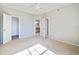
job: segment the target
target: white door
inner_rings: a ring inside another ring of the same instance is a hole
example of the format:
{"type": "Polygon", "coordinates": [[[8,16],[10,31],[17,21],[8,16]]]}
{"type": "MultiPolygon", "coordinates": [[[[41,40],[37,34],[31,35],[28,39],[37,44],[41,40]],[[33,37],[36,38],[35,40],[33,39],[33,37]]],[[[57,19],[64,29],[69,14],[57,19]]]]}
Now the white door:
{"type": "Polygon", "coordinates": [[[42,19],[41,22],[41,35],[45,37],[47,36],[47,24],[46,19],[42,19]]]}
{"type": "Polygon", "coordinates": [[[3,14],[3,44],[4,44],[10,41],[11,39],[11,16],[6,14],[3,14]]]}
{"type": "Polygon", "coordinates": [[[49,19],[45,18],[41,20],[41,28],[40,33],[41,31],[41,36],[46,37],[48,37],[48,20],[49,19]]]}

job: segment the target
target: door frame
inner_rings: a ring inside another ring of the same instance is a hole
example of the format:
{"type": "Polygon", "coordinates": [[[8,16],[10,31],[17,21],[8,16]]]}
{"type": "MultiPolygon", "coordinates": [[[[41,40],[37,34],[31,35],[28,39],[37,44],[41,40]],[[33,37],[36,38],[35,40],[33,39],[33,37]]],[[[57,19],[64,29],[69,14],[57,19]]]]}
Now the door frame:
{"type": "Polygon", "coordinates": [[[49,19],[47,18],[45,19],[46,23],[46,35],[48,38],[49,34],[49,19]]]}

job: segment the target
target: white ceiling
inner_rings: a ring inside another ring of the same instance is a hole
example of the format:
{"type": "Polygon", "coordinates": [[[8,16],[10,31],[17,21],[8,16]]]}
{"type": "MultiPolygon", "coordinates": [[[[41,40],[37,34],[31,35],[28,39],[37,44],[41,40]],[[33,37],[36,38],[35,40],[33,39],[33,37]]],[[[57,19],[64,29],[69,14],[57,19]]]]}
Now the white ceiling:
{"type": "Polygon", "coordinates": [[[39,3],[40,9],[36,9],[36,6],[34,6],[38,4],[36,3],[2,3],[1,5],[8,8],[14,9],[25,12],[36,15],[39,15],[50,11],[56,9],[63,7],[67,5],[69,5],[69,3],[39,3]]]}

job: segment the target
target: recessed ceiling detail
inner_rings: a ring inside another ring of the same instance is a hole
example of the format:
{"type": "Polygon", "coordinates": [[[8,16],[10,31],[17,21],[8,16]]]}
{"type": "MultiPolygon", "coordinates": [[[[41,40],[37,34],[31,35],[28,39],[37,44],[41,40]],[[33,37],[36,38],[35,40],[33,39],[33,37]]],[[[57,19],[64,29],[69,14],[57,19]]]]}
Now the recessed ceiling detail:
{"type": "Polygon", "coordinates": [[[25,12],[36,15],[39,15],[53,10],[56,9],[63,7],[70,4],[67,3],[5,3],[1,4],[1,5],[8,8],[14,9],[25,12]]]}

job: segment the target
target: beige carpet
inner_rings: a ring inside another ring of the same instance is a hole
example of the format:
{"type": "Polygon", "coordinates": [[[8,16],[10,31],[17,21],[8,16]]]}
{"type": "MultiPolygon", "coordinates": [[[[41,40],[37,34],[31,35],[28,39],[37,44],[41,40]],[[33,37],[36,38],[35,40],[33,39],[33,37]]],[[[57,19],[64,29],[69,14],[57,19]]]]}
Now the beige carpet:
{"type": "Polygon", "coordinates": [[[47,48],[48,49],[53,52],[57,55],[75,55],[79,54],[79,47],[67,44],[62,42],[56,41],[53,39],[47,39],[49,38],[44,39],[43,37],[32,37],[30,38],[17,39],[10,41],[10,42],[3,45],[0,45],[0,55],[12,55],[24,50],[34,45],[39,43],[40,44],[47,48]]]}

